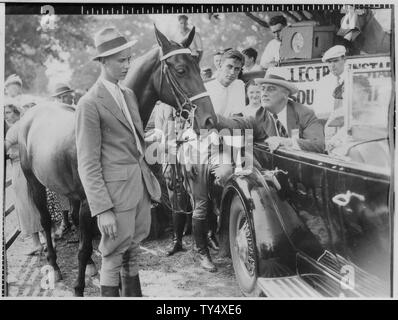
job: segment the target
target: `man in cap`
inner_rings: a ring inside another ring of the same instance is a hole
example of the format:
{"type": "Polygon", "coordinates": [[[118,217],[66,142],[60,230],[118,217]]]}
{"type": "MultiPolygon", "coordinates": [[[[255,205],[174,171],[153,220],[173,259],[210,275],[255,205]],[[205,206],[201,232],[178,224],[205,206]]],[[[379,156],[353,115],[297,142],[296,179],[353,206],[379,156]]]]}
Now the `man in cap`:
{"type": "Polygon", "coordinates": [[[341,45],[336,45],[326,51],[322,58],[322,62],[327,63],[330,73],[321,80],[318,85],[318,90],[314,104],[316,107],[316,113],[320,118],[327,119],[330,113],[342,106],[342,102],[344,89],[345,63],[346,48],[341,45]],[[327,101],[334,101],[331,103],[325,103],[325,96],[327,101]]]}
{"type": "Polygon", "coordinates": [[[279,68],[273,68],[268,70],[264,78],[258,78],[254,81],[261,86],[261,106],[254,117],[241,118],[243,117],[226,118],[219,115],[219,128],[228,128],[253,129],[254,141],[266,140],[272,152],[280,146],[291,148],[320,153],[324,153],[324,136],[322,124],[311,109],[288,98],[291,95],[297,93],[298,89],[295,85],[287,80],[289,76],[287,71],[279,68]],[[297,129],[299,134],[293,134],[297,129]]]}
{"type": "Polygon", "coordinates": [[[102,261],[100,283],[102,296],[119,296],[119,287],[121,283],[121,296],[142,296],[138,271],[139,255],[139,244],[150,232],[150,198],[159,201],[161,193],[159,184],[144,160],[144,132],[138,109],[137,99],[133,91],[120,85],[119,81],[125,78],[129,69],[131,56],[131,48],[135,42],[129,42],[112,26],[98,32],[94,39],[97,54],[93,59],[101,64],[101,75],[97,81],[78,103],[76,114],[76,134],[78,170],[85,191],[92,216],[97,218],[98,225],[102,235],[99,247],[102,255],[102,261]]]}
{"type": "Polygon", "coordinates": [[[38,103],[41,99],[37,97],[31,95],[23,94],[22,86],[22,81],[20,77],[16,74],[12,74],[6,79],[5,84],[5,104],[12,104],[18,107],[23,113],[38,103]]]}
{"type": "Polygon", "coordinates": [[[53,92],[52,97],[57,99],[59,102],[70,105],[74,105],[74,90],[71,89],[67,84],[63,83],[57,83],[55,87],[54,94],[53,92]]]}
{"type": "MultiPolygon", "coordinates": [[[[179,15],[178,18],[178,30],[174,37],[173,41],[174,40],[178,43],[182,43],[188,36],[191,30],[192,29],[188,27],[188,17],[185,15],[179,15]]],[[[194,56],[197,60],[199,64],[203,54],[203,48],[202,41],[200,35],[197,31],[195,31],[195,35],[189,48],[192,52],[192,56],[194,56]]]]}
{"type": "Polygon", "coordinates": [[[15,74],[11,74],[6,80],[4,85],[5,89],[5,92],[8,98],[14,98],[22,94],[22,82],[21,78],[17,75],[15,74]]]}

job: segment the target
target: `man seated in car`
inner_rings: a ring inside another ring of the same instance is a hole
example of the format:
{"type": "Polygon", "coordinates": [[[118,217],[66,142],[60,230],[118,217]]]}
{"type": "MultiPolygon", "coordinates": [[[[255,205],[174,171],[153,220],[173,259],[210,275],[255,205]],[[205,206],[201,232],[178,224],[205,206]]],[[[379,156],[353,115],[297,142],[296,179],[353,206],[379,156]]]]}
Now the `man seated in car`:
{"type": "MultiPolygon", "coordinates": [[[[359,121],[365,123],[371,123],[376,121],[380,114],[374,114],[374,108],[369,107],[369,96],[371,93],[371,87],[369,81],[366,77],[359,75],[354,78],[352,90],[352,117],[351,121],[359,121]]],[[[344,126],[344,118],[347,112],[347,107],[345,106],[335,110],[329,117],[325,125],[325,131],[329,128],[335,128],[335,135],[326,138],[326,150],[330,152],[337,147],[341,145],[346,141],[347,135],[347,130],[344,126]]]]}
{"type": "Polygon", "coordinates": [[[279,68],[273,68],[268,70],[264,78],[259,78],[254,80],[261,86],[261,106],[254,117],[238,117],[226,118],[218,115],[218,128],[227,128],[254,129],[254,141],[266,140],[272,152],[281,146],[289,148],[320,153],[323,153],[325,149],[325,142],[323,126],[322,124],[311,109],[299,103],[293,101],[289,97],[298,91],[297,87],[291,82],[288,81],[289,76],[286,70],[279,68]]]}

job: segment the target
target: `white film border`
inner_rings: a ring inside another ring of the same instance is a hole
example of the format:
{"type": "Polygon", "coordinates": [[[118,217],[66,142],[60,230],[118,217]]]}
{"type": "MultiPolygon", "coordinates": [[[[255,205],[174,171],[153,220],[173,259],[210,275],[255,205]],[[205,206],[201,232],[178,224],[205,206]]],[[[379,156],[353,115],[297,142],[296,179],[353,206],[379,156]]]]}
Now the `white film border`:
{"type": "MultiPolygon", "coordinates": [[[[150,15],[152,20],[163,26],[168,32],[168,26],[177,15],[182,13],[203,15],[204,20],[209,13],[235,15],[241,14],[242,18],[250,19],[241,13],[251,13],[258,17],[257,13],[261,12],[282,11],[287,12],[286,16],[292,19],[295,17],[294,11],[327,10],[340,10],[341,6],[332,4],[328,5],[324,5],[304,3],[299,3],[292,5],[283,1],[279,4],[271,4],[267,5],[258,3],[243,5],[237,3],[227,4],[204,5],[190,4],[188,0],[187,6],[171,3],[151,5],[150,3],[140,6],[132,4],[113,4],[105,3],[102,5],[86,3],[82,5],[78,4],[71,4],[72,7],[60,6],[56,3],[42,7],[43,17],[40,22],[42,30],[48,29],[48,34],[51,34],[51,30],[56,24],[56,20],[54,16],[65,13],[72,13],[78,15],[85,15],[94,17],[100,19],[102,15],[106,15],[110,19],[112,15],[123,20],[123,15],[130,16],[139,15],[141,16],[150,15]],[[163,14],[166,19],[161,19],[163,14]]],[[[331,98],[326,98],[318,96],[313,90],[313,83],[319,81],[330,72],[320,60],[320,55],[312,61],[300,63],[299,61],[293,59],[281,67],[287,70],[291,73],[292,79],[297,82],[300,90],[297,98],[299,102],[310,106],[316,104],[319,98],[326,104],[331,98]]],[[[14,15],[18,10],[18,4],[0,4],[0,42],[2,45],[0,64],[0,101],[5,101],[3,95],[4,80],[7,75],[7,65],[4,71],[4,40],[5,36],[3,26],[7,24],[7,17],[5,13],[7,6],[15,6],[12,10],[14,15]]],[[[389,57],[378,58],[372,57],[375,63],[383,63],[383,67],[395,58],[395,48],[393,48],[389,57]]],[[[397,266],[397,248],[395,236],[394,238],[394,254],[391,259],[391,266],[397,266]]],[[[391,4],[383,4],[372,7],[376,10],[391,10],[391,4]]],[[[32,5],[24,9],[33,11],[39,16],[39,6],[32,5]]],[[[363,64],[364,58],[356,56],[352,58],[352,63],[363,64]]],[[[398,285],[394,274],[394,281],[392,285],[394,288],[395,296],[398,289],[398,285]]],[[[52,80],[46,88],[48,95],[53,88],[50,88],[55,80],[52,80]]],[[[6,242],[6,235],[3,235],[4,225],[0,234],[6,242]]],[[[233,43],[231,45],[244,49],[240,44],[233,43]]],[[[212,60],[207,56],[206,64],[211,64],[212,60]]],[[[0,176],[6,178],[2,166],[0,176]]],[[[398,225],[394,218],[395,224],[393,230],[397,230],[398,225]]],[[[5,206],[5,199],[3,199],[3,209],[8,210],[5,206]]],[[[291,49],[290,56],[294,55],[294,48],[291,49]]],[[[264,48],[262,46],[259,50],[259,56],[264,48]]],[[[61,68],[61,72],[65,72],[67,78],[67,71],[61,68]]],[[[53,71],[53,79],[57,79],[54,75],[57,71],[53,71]]],[[[0,265],[2,271],[5,269],[3,264],[0,265]]],[[[256,44],[255,40],[246,42],[256,44]]],[[[93,52],[93,48],[89,48],[89,53],[93,52]]],[[[3,215],[3,225],[6,221],[3,215]]],[[[255,30],[262,30],[260,26],[255,30]]],[[[316,115],[323,115],[323,111],[316,115]]],[[[389,213],[394,216],[394,211],[389,213]]],[[[6,280],[6,274],[2,279],[6,280]]],[[[3,281],[3,289],[6,285],[3,281]]],[[[2,192],[2,196],[7,193],[2,192]]],[[[224,44],[229,43],[225,40],[224,44]]],[[[361,10],[362,6],[357,8],[361,10]]],[[[194,21],[198,23],[199,19],[194,21]]],[[[307,57],[306,60],[312,60],[307,57]]],[[[5,158],[0,154],[2,159],[5,158]]],[[[395,35],[395,31],[391,34],[395,35]]],[[[55,66],[53,70],[57,70],[55,66]]],[[[271,180],[276,178],[272,177],[271,180]]]]}

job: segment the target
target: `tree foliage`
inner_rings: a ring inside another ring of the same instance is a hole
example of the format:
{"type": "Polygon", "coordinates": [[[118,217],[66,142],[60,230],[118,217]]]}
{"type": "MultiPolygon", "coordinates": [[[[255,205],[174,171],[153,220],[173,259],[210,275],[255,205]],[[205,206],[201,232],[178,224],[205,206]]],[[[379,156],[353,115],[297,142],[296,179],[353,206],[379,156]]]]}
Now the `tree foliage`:
{"type": "MultiPolygon", "coordinates": [[[[110,15],[100,16],[78,15],[56,15],[55,29],[44,33],[40,24],[41,16],[27,15],[6,15],[5,76],[15,72],[21,76],[27,89],[40,93],[46,86],[45,63],[50,59],[65,60],[72,72],[71,84],[74,89],[87,90],[98,77],[100,70],[99,64],[90,60],[95,54],[93,39],[94,33],[106,26],[115,26],[130,40],[138,40],[132,51],[132,58],[134,59],[148,52],[156,43],[154,32],[154,16],[148,15],[110,15]]],[[[240,13],[196,14],[189,14],[189,23],[196,28],[202,38],[204,53],[200,66],[209,66],[213,68],[213,54],[220,49],[230,47],[240,50],[251,47],[257,50],[260,57],[267,44],[273,37],[268,27],[269,19],[275,15],[281,14],[285,16],[289,23],[304,22],[310,20],[316,21],[319,25],[335,25],[337,30],[339,26],[343,13],[338,10],[326,11],[299,11],[240,13]]],[[[177,26],[177,15],[165,17],[173,26],[177,26]]]]}
{"type": "Polygon", "coordinates": [[[93,19],[89,16],[58,15],[56,17],[54,30],[44,31],[40,23],[42,16],[36,15],[7,15],[5,27],[5,76],[15,73],[19,74],[24,82],[24,86],[28,89],[32,88],[37,75],[37,71],[44,67],[44,64],[49,57],[62,60],[61,52],[68,51],[72,48],[83,48],[93,40],[84,32],[85,26],[93,19]]]}

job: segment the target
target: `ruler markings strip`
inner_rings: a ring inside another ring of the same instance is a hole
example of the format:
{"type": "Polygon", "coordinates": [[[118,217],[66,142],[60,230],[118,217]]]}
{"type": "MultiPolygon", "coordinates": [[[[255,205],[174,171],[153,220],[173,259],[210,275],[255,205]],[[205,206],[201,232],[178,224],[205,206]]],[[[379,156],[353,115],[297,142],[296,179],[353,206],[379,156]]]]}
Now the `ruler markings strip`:
{"type": "MultiPolygon", "coordinates": [[[[228,13],[233,12],[245,12],[286,11],[295,10],[293,11],[304,10],[337,10],[342,8],[343,4],[261,4],[233,4],[225,6],[224,4],[214,4],[202,5],[204,4],[189,7],[187,6],[175,4],[164,8],[164,5],[159,6],[155,5],[147,7],[143,6],[137,8],[133,5],[129,8],[122,4],[121,7],[115,8],[111,7],[109,13],[109,6],[105,7],[91,7],[91,13],[89,6],[81,5],[81,14],[92,15],[117,14],[151,14],[160,13],[164,14],[187,13],[197,13],[224,12],[228,13]]],[[[365,4],[357,5],[358,8],[366,8],[381,9],[392,8],[391,4],[381,4],[365,4]]]]}

